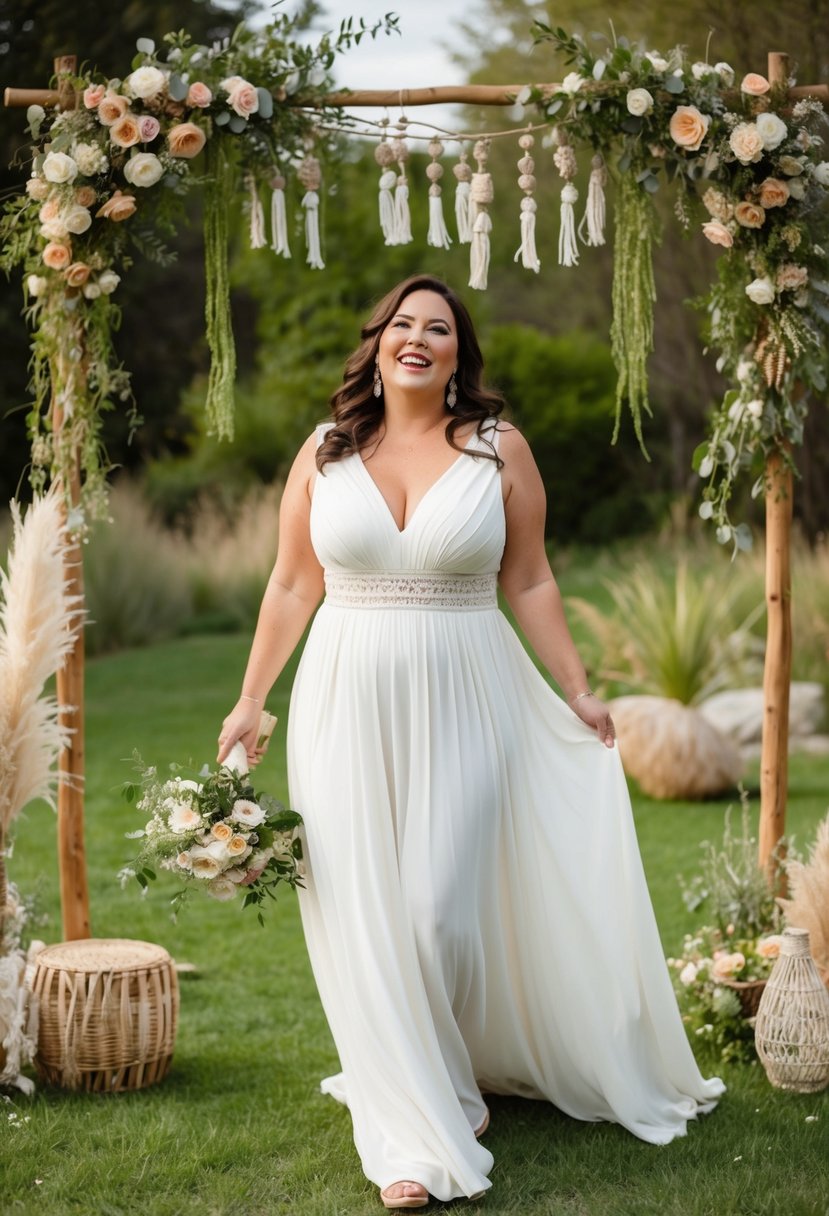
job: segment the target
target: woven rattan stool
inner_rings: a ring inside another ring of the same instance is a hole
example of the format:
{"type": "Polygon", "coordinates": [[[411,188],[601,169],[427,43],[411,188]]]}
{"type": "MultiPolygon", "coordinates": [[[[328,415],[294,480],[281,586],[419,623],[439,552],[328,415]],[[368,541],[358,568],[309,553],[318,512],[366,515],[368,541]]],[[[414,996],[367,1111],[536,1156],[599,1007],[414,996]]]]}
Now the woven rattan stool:
{"type": "Polygon", "coordinates": [[[39,1039],[35,1063],[42,1078],[52,1085],[99,1092],[115,1092],[142,1088],[162,1080],[168,1071],[175,1041],[179,1005],[178,982],[173,962],[165,948],[147,942],[123,939],[85,939],[48,946],[38,955],[32,988],[39,1007],[39,1039]]]}

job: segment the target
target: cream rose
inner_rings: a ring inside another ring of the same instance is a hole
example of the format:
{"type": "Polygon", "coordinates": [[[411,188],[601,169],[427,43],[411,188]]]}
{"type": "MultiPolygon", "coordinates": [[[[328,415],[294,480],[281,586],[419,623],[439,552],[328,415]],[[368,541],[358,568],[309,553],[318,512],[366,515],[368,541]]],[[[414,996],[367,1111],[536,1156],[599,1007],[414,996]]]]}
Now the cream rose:
{"type": "Polygon", "coordinates": [[[190,867],[194,876],[203,879],[213,879],[221,872],[221,863],[216,858],[201,846],[194,846],[190,851],[190,867]]]}
{"type": "Polygon", "coordinates": [[[98,278],[98,284],[102,293],[107,295],[113,293],[117,287],[120,281],[120,276],[114,270],[109,269],[102,272],[98,278]]]}
{"type": "Polygon", "coordinates": [[[147,100],[156,96],[164,89],[166,83],[166,77],[164,73],[151,65],[145,65],[131,73],[126,79],[125,84],[131,94],[136,97],[147,100]]]}
{"type": "Polygon", "coordinates": [[[136,202],[134,197],[117,190],[113,194],[96,213],[96,217],[109,219],[114,222],[121,222],[132,216],[136,209],[136,202]]]}
{"type": "Polygon", "coordinates": [[[91,272],[90,268],[86,263],[80,262],[73,262],[63,272],[67,284],[72,287],[82,287],[87,281],[91,272]]]}
{"type": "Polygon", "coordinates": [[[95,202],[97,197],[95,190],[89,186],[81,186],[76,189],[74,193],[75,204],[85,208],[91,207],[95,202]]]}
{"type": "Polygon", "coordinates": [[[796,290],[805,285],[808,281],[808,270],[804,267],[794,264],[784,264],[779,268],[776,279],[778,289],[783,290],[796,290]]]}
{"type": "Polygon", "coordinates": [[[101,84],[88,86],[84,91],[83,96],[84,106],[88,109],[95,109],[106,94],[106,87],[101,84]]]}
{"type": "Polygon", "coordinates": [[[778,168],[789,177],[793,177],[800,176],[804,171],[804,163],[796,157],[785,155],[779,158],[777,162],[778,168]]]}
{"type": "Polygon", "coordinates": [[[765,222],[765,212],[763,208],[755,204],[748,201],[743,201],[736,205],[734,215],[737,223],[744,227],[756,229],[762,227],[765,222]]]}
{"type": "Polygon", "coordinates": [[[740,91],[750,96],[762,96],[769,92],[771,86],[769,81],[762,75],[755,73],[749,73],[743,79],[740,86],[740,91]]]}
{"type": "Polygon", "coordinates": [[[92,222],[92,218],[88,209],[84,206],[74,204],[63,213],[63,221],[68,232],[78,235],[88,230],[92,222]]]}
{"type": "Polygon", "coordinates": [[[703,235],[713,244],[729,248],[733,246],[733,236],[727,227],[719,221],[713,220],[702,225],[703,235]]]}
{"type": "Polygon", "coordinates": [[[43,174],[47,181],[57,184],[63,184],[73,181],[78,172],[78,167],[74,159],[62,152],[49,152],[45,157],[42,168],[43,174]]]}
{"type": "Polygon", "coordinates": [[[186,851],[177,854],[176,863],[180,868],[188,870],[192,869],[192,859],[190,853],[186,851]]]}
{"type": "Polygon", "coordinates": [[[729,138],[729,144],[736,158],[745,165],[759,161],[763,155],[764,147],[762,137],[755,123],[740,123],[734,128],[729,138]]]}
{"type": "Polygon", "coordinates": [[[723,192],[713,187],[709,187],[704,193],[702,197],[703,204],[711,216],[722,223],[726,223],[733,216],[734,210],[730,201],[723,192]]]}
{"type": "Polygon", "coordinates": [[[26,191],[29,196],[37,201],[46,199],[49,193],[49,187],[41,178],[33,176],[26,181],[26,191]]]}
{"type": "Polygon", "coordinates": [[[105,94],[98,106],[98,117],[100,122],[109,127],[116,122],[125,114],[129,107],[129,103],[127,98],[110,91],[105,94]]]}
{"type": "Polygon", "coordinates": [[[756,304],[763,305],[771,303],[775,297],[775,288],[770,278],[763,276],[755,279],[745,287],[745,294],[756,304]]]}
{"type": "Polygon", "coordinates": [[[110,126],[110,140],[119,147],[128,148],[133,146],[141,141],[141,137],[138,120],[131,113],[127,113],[110,126]]]}
{"type": "Polygon", "coordinates": [[[219,875],[211,880],[205,888],[207,892],[211,897],[220,901],[228,901],[234,898],[237,893],[237,887],[233,880],[224,875],[219,875]]]}
{"type": "Polygon", "coordinates": [[[257,827],[265,820],[266,814],[262,807],[250,800],[237,798],[230,813],[230,818],[246,827],[257,827]]]}
{"type": "Polygon", "coordinates": [[[195,81],[189,86],[186,98],[187,105],[202,108],[209,106],[212,100],[212,93],[209,87],[201,81],[195,81]]]}
{"type": "Polygon", "coordinates": [[[102,293],[99,284],[91,281],[89,281],[83,286],[82,291],[85,298],[90,299],[97,299],[102,293]]]}
{"type": "Polygon", "coordinates": [[[48,240],[61,242],[70,236],[62,215],[59,215],[53,219],[48,220],[41,225],[39,234],[48,240]]]}
{"type": "Polygon", "coordinates": [[[253,113],[257,112],[259,108],[259,102],[257,90],[251,83],[238,76],[232,76],[221,82],[220,87],[228,93],[228,103],[239,116],[246,119],[253,113]]]}
{"type": "Polygon", "coordinates": [[[788,184],[790,197],[800,201],[805,197],[806,191],[806,185],[802,178],[798,177],[790,180],[788,184]]]}
{"type": "Polygon", "coordinates": [[[652,94],[646,89],[642,88],[636,88],[627,92],[626,99],[626,104],[629,114],[636,116],[644,116],[650,113],[653,109],[654,101],[652,94]]]}
{"type": "Polygon", "coordinates": [[[137,153],[128,160],[124,167],[124,176],[131,185],[141,188],[148,188],[156,184],[163,174],[163,167],[158,157],[152,153],[137,153]]]}
{"type": "Polygon", "coordinates": [[[776,148],[786,139],[788,132],[786,125],[778,115],[771,112],[766,112],[756,115],[755,124],[761,136],[765,148],[771,150],[776,148]]]}
{"type": "Polygon", "coordinates": [[[42,259],[45,265],[51,269],[56,270],[63,270],[71,263],[71,247],[67,244],[55,242],[51,242],[47,244],[42,253],[42,259]]]}
{"type": "Polygon", "coordinates": [[[206,136],[204,131],[194,123],[186,122],[175,126],[169,130],[167,138],[170,155],[177,158],[192,158],[198,155],[206,143],[206,136]]]}
{"type": "Polygon", "coordinates": [[[677,145],[689,151],[698,151],[708,131],[711,120],[710,116],[704,115],[694,106],[678,106],[670,120],[669,129],[671,137],[677,145]]]}
{"type": "Polygon", "coordinates": [[[760,186],[759,197],[760,205],[766,209],[784,206],[790,197],[790,189],[786,182],[779,179],[770,177],[764,180],[760,186]]]}
{"type": "Polygon", "coordinates": [[[758,940],[756,948],[758,955],[763,958],[772,959],[779,957],[782,939],[781,935],[770,935],[758,940]]]}
{"type": "Polygon", "coordinates": [[[29,274],[26,279],[26,287],[28,294],[34,298],[38,297],[46,291],[48,285],[48,281],[45,277],[33,274],[29,274]]]}

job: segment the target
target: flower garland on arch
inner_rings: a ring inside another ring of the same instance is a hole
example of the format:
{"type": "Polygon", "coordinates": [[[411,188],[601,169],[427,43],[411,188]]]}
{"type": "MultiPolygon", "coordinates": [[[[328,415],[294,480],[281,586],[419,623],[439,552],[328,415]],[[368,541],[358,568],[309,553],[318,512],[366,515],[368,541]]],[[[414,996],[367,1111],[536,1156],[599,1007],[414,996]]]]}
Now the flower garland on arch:
{"type": "Polygon", "coordinates": [[[75,94],[75,108],[28,107],[31,173],[24,192],[6,204],[0,230],[5,245],[0,266],[24,268],[25,315],[32,332],[32,386],[35,399],[27,420],[32,444],[32,483],[37,490],[56,477],[68,487],[79,472],[83,499],[69,521],[74,532],[82,532],[90,519],[106,516],[108,461],[101,440],[101,414],[117,405],[126,410],[133,428],[139,420],[130,392],[129,375],[114,355],[113,334],[121,320],[116,291],[136,252],[167,264],[173,258],[163,243],[182,219],[184,200],[193,188],[205,189],[206,331],[211,358],[206,407],[212,430],[221,437],[232,437],[235,354],[230,318],[227,237],[227,207],[238,183],[262,178],[278,187],[315,141],[325,144],[318,121],[340,115],[323,100],[334,84],[330,72],[335,56],[365,36],[395,29],[394,16],[370,25],[349,18],[312,48],[300,38],[300,17],[276,13],[269,27],[255,32],[240,24],[232,36],[208,47],[194,43],[185,31],[166,35],[162,48],[141,37],[128,75],[104,80],[88,73],[60,82],[75,94]],[[293,95],[302,95],[303,106],[280,104],[293,95]]]}
{"type": "Polygon", "coordinates": [[[717,264],[717,280],[700,304],[706,311],[709,342],[719,350],[717,368],[735,381],[711,420],[709,436],[695,454],[694,465],[705,483],[699,514],[715,523],[719,542],[742,549],[752,544],[748,526],[732,522],[728,507],[736,477],[753,469],[755,495],[764,491],[763,459],[771,450],[786,451],[801,440],[809,392],[825,391],[827,338],[829,331],[829,160],[824,159],[825,110],[818,99],[788,100],[789,83],[774,88],[765,77],[749,72],[737,87],[734,70],[726,63],[691,62],[681,47],[664,54],[614,37],[594,53],[582,37],[536,22],[536,42],[551,42],[573,68],[553,95],[533,97],[547,118],[554,118],[570,136],[602,155],[618,182],[614,267],[612,347],[618,370],[617,419],[626,397],[641,442],[641,414],[649,411],[645,365],[652,341],[653,309],[652,243],[658,233],[653,198],[664,178],[678,189],[674,213],[691,237],[704,237],[724,251],[717,264]]]}

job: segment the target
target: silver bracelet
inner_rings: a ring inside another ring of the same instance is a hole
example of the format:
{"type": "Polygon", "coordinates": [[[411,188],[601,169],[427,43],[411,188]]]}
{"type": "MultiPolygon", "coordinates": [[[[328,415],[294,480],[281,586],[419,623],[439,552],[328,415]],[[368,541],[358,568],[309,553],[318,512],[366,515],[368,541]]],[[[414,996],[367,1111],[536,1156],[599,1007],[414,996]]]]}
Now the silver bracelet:
{"type": "Polygon", "coordinates": [[[255,703],[260,704],[260,699],[249,696],[245,694],[240,694],[239,699],[249,700],[255,703]]]}
{"type": "Polygon", "coordinates": [[[572,705],[584,698],[589,697],[595,696],[591,689],[586,691],[582,692],[573,697],[569,699],[569,703],[572,705]]]}

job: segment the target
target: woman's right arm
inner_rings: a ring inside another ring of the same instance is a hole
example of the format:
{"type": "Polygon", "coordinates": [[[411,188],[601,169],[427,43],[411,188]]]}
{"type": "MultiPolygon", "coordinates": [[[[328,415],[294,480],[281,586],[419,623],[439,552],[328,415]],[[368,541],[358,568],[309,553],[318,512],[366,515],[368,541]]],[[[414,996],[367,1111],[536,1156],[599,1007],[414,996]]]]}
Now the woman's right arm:
{"type": "Polygon", "coordinates": [[[323,572],[312,547],[310,533],[311,492],[316,474],[316,437],[313,433],[299,451],[287,479],[280,507],[278,554],[263,599],[242,687],[242,695],[223,723],[217,762],[221,763],[237,740],[242,739],[251,761],[258,759],[255,749],[260,713],[270,689],[293,652],[322,596],[324,588],[323,572]]]}

